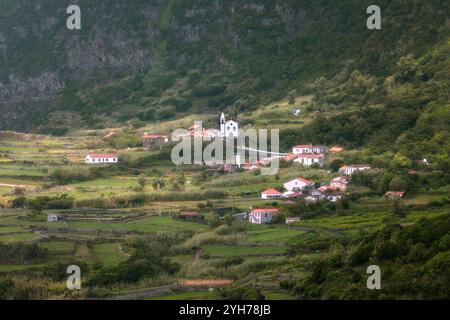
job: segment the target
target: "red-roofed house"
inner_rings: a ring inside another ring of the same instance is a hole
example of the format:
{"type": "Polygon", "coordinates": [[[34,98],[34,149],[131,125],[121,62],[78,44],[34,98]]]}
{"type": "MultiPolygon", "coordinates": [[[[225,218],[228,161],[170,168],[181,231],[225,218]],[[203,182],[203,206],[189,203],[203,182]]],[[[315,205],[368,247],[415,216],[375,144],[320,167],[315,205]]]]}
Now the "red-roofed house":
{"type": "Polygon", "coordinates": [[[325,185],[321,187],[318,190],[323,193],[325,193],[327,191],[333,191],[334,189],[329,185],[325,185]]]}
{"type": "Polygon", "coordinates": [[[311,166],[314,164],[318,164],[319,166],[323,166],[324,164],[324,155],[322,154],[317,154],[313,153],[315,154],[304,154],[298,155],[298,156],[294,161],[294,162],[299,163],[304,166],[311,166]]]}
{"type": "Polygon", "coordinates": [[[277,190],[272,188],[266,190],[261,193],[261,199],[271,200],[275,199],[279,199],[282,198],[283,194],[277,190]]]}
{"type": "Polygon", "coordinates": [[[275,208],[261,208],[259,209],[253,209],[250,214],[249,217],[249,222],[255,224],[270,224],[272,221],[273,215],[279,214],[279,210],[275,208]]]}
{"type": "Polygon", "coordinates": [[[169,141],[169,138],[166,136],[158,134],[149,134],[147,133],[143,135],[143,147],[149,150],[157,149],[162,147],[164,145],[169,141]]]}
{"type": "Polygon", "coordinates": [[[193,220],[202,219],[202,215],[198,212],[194,211],[181,211],[178,217],[187,220],[193,220]]]}
{"type": "Polygon", "coordinates": [[[334,190],[346,191],[348,182],[346,177],[337,177],[335,178],[334,178],[330,184],[330,185],[333,189],[334,190]]]}
{"type": "Polygon", "coordinates": [[[118,156],[115,154],[105,154],[91,153],[87,155],[85,159],[85,163],[90,164],[113,164],[118,162],[118,156]]]}
{"type": "Polygon", "coordinates": [[[306,188],[314,185],[314,182],[310,180],[305,179],[301,177],[294,179],[285,183],[284,186],[285,189],[289,191],[300,191],[305,189],[306,188]]]}

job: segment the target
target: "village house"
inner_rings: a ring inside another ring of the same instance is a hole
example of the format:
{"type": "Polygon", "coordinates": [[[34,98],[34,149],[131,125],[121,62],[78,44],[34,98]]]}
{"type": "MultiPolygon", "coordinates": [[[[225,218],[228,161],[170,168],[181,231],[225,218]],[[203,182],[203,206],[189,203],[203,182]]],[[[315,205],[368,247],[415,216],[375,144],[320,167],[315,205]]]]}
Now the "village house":
{"type": "Polygon", "coordinates": [[[327,152],[327,148],[324,146],[315,146],[311,144],[309,145],[298,145],[293,147],[293,154],[297,155],[314,154],[323,154],[327,152]]]}
{"type": "Polygon", "coordinates": [[[114,164],[118,162],[118,156],[115,154],[105,154],[91,153],[86,156],[85,161],[86,164],[114,164]]]}
{"type": "Polygon", "coordinates": [[[305,179],[301,177],[294,179],[289,181],[284,184],[284,188],[289,191],[299,191],[313,187],[314,183],[313,181],[305,179]]]}
{"type": "Polygon", "coordinates": [[[200,220],[203,218],[201,214],[199,212],[193,211],[181,211],[178,216],[180,219],[189,220],[200,220]]]}
{"type": "Polygon", "coordinates": [[[300,154],[294,161],[294,163],[298,163],[302,165],[308,167],[317,164],[322,167],[324,164],[324,155],[322,154],[300,154]]]}
{"type": "Polygon", "coordinates": [[[143,147],[148,150],[152,150],[159,149],[167,143],[169,142],[169,138],[166,136],[158,134],[151,134],[147,133],[143,135],[143,147]]]}
{"type": "Polygon", "coordinates": [[[389,191],[385,193],[384,198],[387,199],[403,199],[405,197],[406,193],[405,191],[389,191]]]}
{"type": "Polygon", "coordinates": [[[352,165],[344,166],[339,169],[339,172],[348,176],[352,175],[353,174],[356,172],[361,171],[370,170],[371,168],[369,165],[365,164],[354,164],[352,165]]]}
{"type": "Polygon", "coordinates": [[[347,177],[341,176],[333,179],[330,184],[331,188],[336,191],[346,191],[347,189],[348,180],[347,177]]]}
{"type": "Polygon", "coordinates": [[[325,194],[318,190],[311,190],[309,196],[305,198],[305,201],[308,203],[314,203],[320,201],[327,199],[326,198],[325,194]]]}
{"type": "Polygon", "coordinates": [[[269,200],[280,199],[283,197],[283,194],[277,190],[272,188],[266,190],[261,193],[261,199],[269,200]]]}
{"type": "Polygon", "coordinates": [[[258,209],[253,209],[250,213],[249,218],[249,222],[253,224],[269,224],[272,222],[273,216],[279,213],[279,210],[275,208],[262,208],[258,209]]]}

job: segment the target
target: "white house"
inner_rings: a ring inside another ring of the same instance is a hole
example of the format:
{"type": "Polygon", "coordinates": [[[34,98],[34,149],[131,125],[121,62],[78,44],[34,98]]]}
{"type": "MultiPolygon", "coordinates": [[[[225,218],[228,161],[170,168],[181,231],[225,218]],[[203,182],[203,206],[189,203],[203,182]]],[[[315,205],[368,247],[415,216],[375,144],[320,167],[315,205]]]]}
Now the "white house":
{"type": "Polygon", "coordinates": [[[355,165],[350,165],[341,167],[339,170],[340,173],[349,176],[356,172],[361,171],[370,170],[371,168],[369,165],[365,164],[353,164],[355,165]]]}
{"type": "Polygon", "coordinates": [[[250,214],[249,217],[249,222],[253,224],[270,224],[272,221],[273,215],[275,215],[279,213],[278,209],[274,208],[263,208],[261,209],[253,209],[250,214]]]}
{"type": "Polygon", "coordinates": [[[285,189],[289,191],[299,191],[303,190],[308,187],[310,187],[314,185],[314,182],[310,180],[308,180],[300,177],[295,179],[294,179],[285,183],[284,186],[285,189]]]}
{"type": "Polygon", "coordinates": [[[90,164],[113,164],[118,162],[118,156],[115,154],[103,154],[91,153],[87,155],[85,159],[85,163],[90,164]]]}
{"type": "Polygon", "coordinates": [[[220,134],[222,138],[237,138],[239,135],[239,128],[238,123],[232,120],[226,121],[224,113],[222,113],[220,119],[220,134]]]}
{"type": "Polygon", "coordinates": [[[281,199],[283,196],[283,194],[277,190],[272,188],[266,190],[261,193],[261,199],[270,200],[277,199],[281,199]]]}
{"type": "Polygon", "coordinates": [[[59,218],[57,215],[48,215],[47,217],[47,221],[50,222],[58,222],[59,218]]]}
{"type": "Polygon", "coordinates": [[[323,154],[300,154],[295,160],[294,158],[294,163],[298,163],[304,166],[308,166],[307,167],[311,166],[315,164],[319,164],[317,165],[322,166],[324,165],[324,158],[323,154]]]}
{"type": "Polygon", "coordinates": [[[327,148],[324,146],[315,146],[311,144],[309,145],[298,145],[293,147],[293,154],[299,155],[308,154],[322,154],[327,152],[327,148]]]}

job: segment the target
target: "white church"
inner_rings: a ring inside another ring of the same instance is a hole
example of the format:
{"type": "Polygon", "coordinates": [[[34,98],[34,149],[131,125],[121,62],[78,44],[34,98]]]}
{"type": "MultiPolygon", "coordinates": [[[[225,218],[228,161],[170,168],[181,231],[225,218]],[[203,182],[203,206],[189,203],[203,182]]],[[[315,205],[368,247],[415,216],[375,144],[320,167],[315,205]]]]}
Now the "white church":
{"type": "Polygon", "coordinates": [[[232,120],[226,121],[224,113],[222,113],[220,119],[220,136],[223,138],[238,138],[239,134],[239,128],[238,123],[232,120]]]}

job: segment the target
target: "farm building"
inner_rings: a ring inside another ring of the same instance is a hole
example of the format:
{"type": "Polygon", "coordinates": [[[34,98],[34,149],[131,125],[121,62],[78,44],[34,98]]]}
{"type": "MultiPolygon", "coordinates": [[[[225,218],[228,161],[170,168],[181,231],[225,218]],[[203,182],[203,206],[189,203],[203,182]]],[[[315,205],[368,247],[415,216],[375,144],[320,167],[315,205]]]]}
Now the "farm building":
{"type": "Polygon", "coordinates": [[[58,222],[59,220],[59,219],[58,215],[48,215],[47,218],[47,222],[58,222]]]}
{"type": "Polygon", "coordinates": [[[167,142],[168,144],[169,139],[167,136],[156,134],[149,134],[147,133],[143,135],[143,147],[148,150],[153,150],[158,149],[165,145],[167,142]]]}
{"type": "Polygon", "coordinates": [[[250,214],[249,217],[249,222],[255,224],[270,224],[272,221],[273,215],[279,214],[279,210],[275,208],[262,208],[260,209],[253,209],[250,214]]]}
{"type": "Polygon", "coordinates": [[[85,161],[86,164],[113,164],[118,162],[118,156],[115,154],[105,154],[91,153],[86,156],[85,161]]]}
{"type": "Polygon", "coordinates": [[[283,198],[283,194],[277,190],[272,188],[266,190],[261,193],[261,199],[270,200],[283,198]]]}
{"type": "Polygon", "coordinates": [[[285,183],[284,186],[285,189],[289,191],[300,191],[308,188],[313,186],[314,184],[314,182],[310,180],[305,179],[301,177],[294,179],[285,183]]]}
{"type": "Polygon", "coordinates": [[[384,198],[389,199],[403,199],[405,197],[406,193],[405,191],[399,191],[401,192],[395,191],[389,191],[385,193],[384,198]]]}
{"type": "Polygon", "coordinates": [[[180,219],[189,220],[200,220],[203,218],[201,214],[199,212],[193,211],[181,211],[178,216],[180,219]]]}

